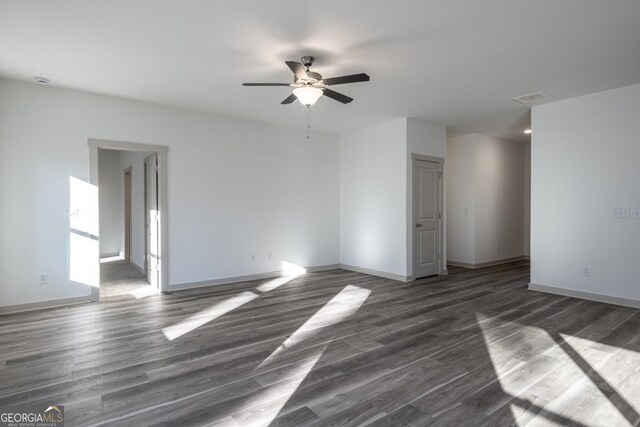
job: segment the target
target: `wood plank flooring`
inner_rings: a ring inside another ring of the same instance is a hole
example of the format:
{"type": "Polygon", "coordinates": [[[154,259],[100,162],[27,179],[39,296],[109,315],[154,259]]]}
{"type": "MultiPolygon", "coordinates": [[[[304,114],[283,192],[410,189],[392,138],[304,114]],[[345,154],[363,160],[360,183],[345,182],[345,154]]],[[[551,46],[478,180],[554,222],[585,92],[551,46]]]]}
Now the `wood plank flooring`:
{"type": "Polygon", "coordinates": [[[65,405],[67,425],[294,426],[362,425],[496,426],[511,425],[639,426],[640,420],[640,310],[528,291],[529,267],[526,261],[478,270],[452,269],[449,275],[404,283],[342,270],[323,271],[292,278],[246,282],[135,299],[131,297],[115,298],[102,303],[0,316],[0,406],[30,403],[65,405]]]}

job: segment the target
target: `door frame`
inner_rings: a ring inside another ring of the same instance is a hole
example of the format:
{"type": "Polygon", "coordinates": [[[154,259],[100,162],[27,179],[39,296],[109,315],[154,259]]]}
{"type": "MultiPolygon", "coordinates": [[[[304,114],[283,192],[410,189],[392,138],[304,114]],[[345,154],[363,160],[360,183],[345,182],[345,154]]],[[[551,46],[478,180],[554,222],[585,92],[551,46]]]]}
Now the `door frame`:
{"type": "MultiPolygon", "coordinates": [[[[150,284],[153,283],[149,276],[150,275],[149,264],[149,252],[150,232],[149,227],[150,221],[150,217],[148,217],[149,211],[149,172],[148,167],[149,163],[148,159],[155,156],[159,165],[159,158],[158,153],[153,153],[143,159],[144,182],[143,201],[144,208],[143,213],[143,220],[145,236],[144,241],[144,270],[147,280],[150,284]]],[[[159,203],[158,194],[159,176],[157,176],[156,185],[156,206],[159,207],[159,203]]]]}
{"type": "Polygon", "coordinates": [[[412,257],[411,255],[412,270],[411,268],[412,279],[416,279],[418,262],[416,262],[418,254],[416,249],[417,243],[415,228],[418,216],[418,205],[416,202],[418,198],[417,174],[416,161],[425,161],[438,163],[439,180],[438,181],[438,210],[440,217],[438,223],[439,234],[438,249],[438,275],[446,274],[446,269],[444,265],[445,260],[444,245],[445,240],[444,227],[445,222],[444,175],[444,158],[411,153],[411,183],[412,187],[411,198],[411,217],[410,228],[412,257]]]}
{"type": "MultiPolygon", "coordinates": [[[[99,149],[107,149],[124,151],[145,152],[156,152],[158,155],[158,203],[159,209],[162,213],[159,233],[160,273],[160,292],[168,292],[169,288],[168,282],[169,278],[168,269],[169,265],[168,224],[168,175],[167,171],[169,146],[145,144],[129,142],[95,139],[89,138],[88,142],[90,158],[90,183],[98,188],[99,182],[99,173],[98,169],[99,149]]],[[[99,301],[99,286],[97,287],[91,287],[91,301],[95,302],[99,301]]],[[[99,269],[99,254],[95,261],[99,269]]]]}
{"type": "Polygon", "coordinates": [[[131,261],[131,257],[132,213],[132,167],[130,166],[124,169],[124,205],[123,203],[124,211],[124,258],[125,262],[130,263],[131,261]]]}
{"type": "Polygon", "coordinates": [[[143,161],[143,203],[142,220],[144,235],[144,253],[143,268],[145,277],[148,282],[148,267],[147,263],[148,249],[148,235],[147,212],[148,206],[147,202],[147,198],[148,174],[147,168],[146,157],[143,161]]]}

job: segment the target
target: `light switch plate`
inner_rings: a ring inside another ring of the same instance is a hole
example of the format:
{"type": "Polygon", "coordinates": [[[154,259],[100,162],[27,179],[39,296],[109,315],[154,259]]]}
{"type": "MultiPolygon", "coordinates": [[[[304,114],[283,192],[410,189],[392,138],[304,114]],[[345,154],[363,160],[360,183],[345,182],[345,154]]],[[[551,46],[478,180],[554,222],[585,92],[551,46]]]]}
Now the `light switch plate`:
{"type": "Polygon", "coordinates": [[[612,208],[612,218],[617,219],[626,219],[630,218],[630,213],[631,209],[630,208],[622,207],[618,207],[616,208],[612,208]]]}
{"type": "Polygon", "coordinates": [[[634,219],[640,219],[640,208],[633,208],[631,212],[631,217],[634,219]]]}

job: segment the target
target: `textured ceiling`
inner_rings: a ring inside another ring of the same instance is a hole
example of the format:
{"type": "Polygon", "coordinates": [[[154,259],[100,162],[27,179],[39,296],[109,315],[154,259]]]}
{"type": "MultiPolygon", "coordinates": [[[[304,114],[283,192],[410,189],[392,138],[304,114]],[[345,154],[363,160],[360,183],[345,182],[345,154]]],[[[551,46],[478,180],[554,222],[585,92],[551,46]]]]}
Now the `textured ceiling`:
{"type": "Polygon", "coordinates": [[[306,111],[300,104],[278,105],[289,93],[288,87],[250,88],[240,86],[245,81],[290,82],[292,75],[284,63],[310,53],[318,58],[313,69],[326,77],[361,72],[371,75],[371,82],[335,87],[356,100],[347,106],[323,97],[311,110],[315,129],[338,133],[403,116],[416,117],[447,125],[454,134],[478,132],[516,141],[529,140],[521,131],[529,124],[529,109],[510,100],[514,97],[541,89],[559,99],[640,83],[640,0],[568,0],[326,1],[275,1],[75,0],[42,1],[18,0],[0,2],[0,76],[32,82],[32,76],[48,76],[53,86],[76,89],[291,126],[305,127],[306,111]]]}

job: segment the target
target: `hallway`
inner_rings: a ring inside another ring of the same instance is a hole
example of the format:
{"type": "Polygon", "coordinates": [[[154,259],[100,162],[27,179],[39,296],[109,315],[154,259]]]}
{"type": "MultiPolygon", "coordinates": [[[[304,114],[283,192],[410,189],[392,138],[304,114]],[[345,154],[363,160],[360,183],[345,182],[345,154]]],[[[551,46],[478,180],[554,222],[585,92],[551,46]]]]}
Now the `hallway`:
{"type": "Polygon", "coordinates": [[[122,260],[107,262],[101,262],[100,269],[101,282],[100,287],[100,299],[123,296],[126,295],[135,295],[131,293],[141,289],[146,290],[150,287],[145,275],[132,265],[125,262],[122,260]]]}

